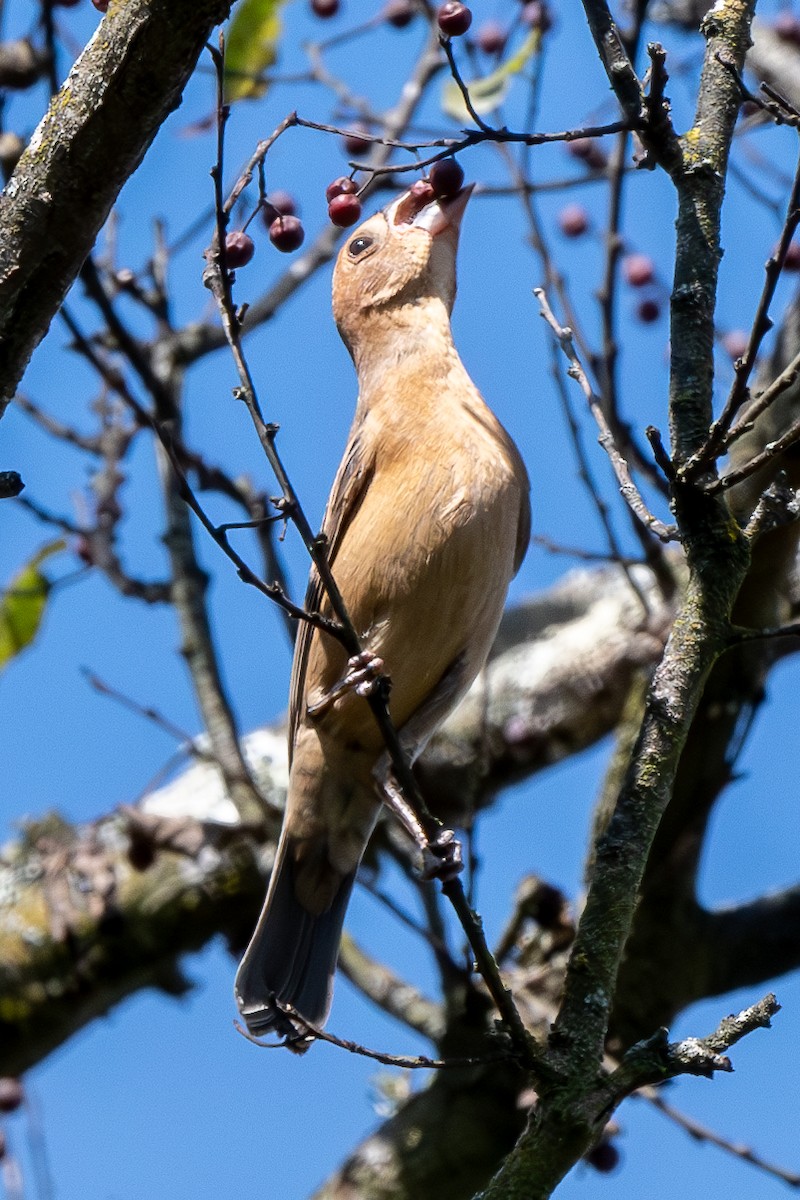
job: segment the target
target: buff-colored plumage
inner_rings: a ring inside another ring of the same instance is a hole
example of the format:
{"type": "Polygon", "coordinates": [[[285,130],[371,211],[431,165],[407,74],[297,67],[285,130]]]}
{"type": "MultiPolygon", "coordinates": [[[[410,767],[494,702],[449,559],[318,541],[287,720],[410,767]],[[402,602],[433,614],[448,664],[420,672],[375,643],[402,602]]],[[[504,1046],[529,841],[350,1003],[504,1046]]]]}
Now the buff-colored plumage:
{"type": "MultiPolygon", "coordinates": [[[[333,486],[324,521],[333,572],[363,646],[381,658],[391,679],[390,712],[413,759],[483,667],[500,619],[508,585],[526,550],[529,528],[528,479],[517,450],[470,380],[453,344],[449,319],[455,294],[458,229],[469,191],[442,202],[412,190],[352,233],[338,257],[333,280],[333,314],[358,372],[359,398],[348,445],[333,486]]],[[[342,923],[357,868],[381,807],[374,776],[385,747],[365,699],[351,690],[332,702],[326,699],[348,670],[345,653],[335,640],[304,625],[299,633],[293,668],[290,711],[290,780],[284,826],[264,910],[236,977],[237,1002],[251,1032],[293,1032],[273,1001],[288,1003],[317,1026],[327,1017],[342,923]]],[[[331,611],[312,571],[307,607],[331,611]]]]}

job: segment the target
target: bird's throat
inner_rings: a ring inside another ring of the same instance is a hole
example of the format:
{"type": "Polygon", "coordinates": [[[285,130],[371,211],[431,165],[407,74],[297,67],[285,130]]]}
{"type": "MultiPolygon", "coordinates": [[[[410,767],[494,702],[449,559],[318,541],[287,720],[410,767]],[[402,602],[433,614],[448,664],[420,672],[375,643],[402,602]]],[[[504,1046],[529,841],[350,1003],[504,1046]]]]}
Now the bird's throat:
{"type": "Polygon", "coordinates": [[[367,314],[358,338],[350,348],[358,375],[360,395],[383,394],[387,389],[434,388],[445,378],[450,376],[455,366],[462,367],[452,339],[449,315],[443,303],[439,299],[428,298],[409,304],[373,311],[367,314]]]}

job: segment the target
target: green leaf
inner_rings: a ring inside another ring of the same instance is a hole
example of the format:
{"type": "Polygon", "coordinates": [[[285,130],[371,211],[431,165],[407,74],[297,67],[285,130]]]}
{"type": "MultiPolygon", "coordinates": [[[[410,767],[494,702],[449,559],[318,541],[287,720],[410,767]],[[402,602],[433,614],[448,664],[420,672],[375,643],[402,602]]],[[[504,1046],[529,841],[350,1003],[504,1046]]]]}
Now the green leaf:
{"type": "Polygon", "coordinates": [[[0,595],[0,670],[34,639],[42,619],[50,586],[49,580],[39,569],[42,561],[66,548],[63,538],[45,545],[13,580],[6,591],[0,595]]]}
{"type": "Polygon", "coordinates": [[[259,76],[276,62],[282,27],[280,11],[286,0],[240,0],[226,34],[224,92],[226,102],[230,103],[243,98],[252,99],[261,97],[267,92],[267,82],[259,76]]]}
{"type": "MultiPolygon", "coordinates": [[[[487,76],[469,82],[467,86],[474,111],[481,117],[493,111],[504,101],[514,76],[520,72],[540,47],[541,31],[534,27],[517,50],[487,76]]],[[[451,77],[445,83],[442,91],[441,106],[444,113],[460,123],[470,122],[471,118],[458,85],[451,77]]]]}

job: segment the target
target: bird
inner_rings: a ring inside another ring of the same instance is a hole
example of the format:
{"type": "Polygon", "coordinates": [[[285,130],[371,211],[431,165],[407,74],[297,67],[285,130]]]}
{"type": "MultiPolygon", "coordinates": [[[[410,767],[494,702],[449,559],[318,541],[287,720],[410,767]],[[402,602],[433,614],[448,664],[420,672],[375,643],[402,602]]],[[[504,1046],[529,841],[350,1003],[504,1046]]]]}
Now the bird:
{"type": "MultiPolygon", "coordinates": [[[[409,761],[413,762],[485,665],[504,607],[508,587],[526,552],[530,533],[529,480],[519,450],[472,382],[453,343],[450,320],[456,289],[456,257],[461,222],[472,188],[463,187],[448,197],[437,196],[428,181],[420,180],[355,230],[338,255],[333,274],[333,316],[356,369],[359,395],[347,444],[326,508],[322,529],[329,565],[365,654],[350,663],[339,639],[305,621],[298,629],[290,684],[288,792],[282,829],[263,910],[235,977],[237,1007],[251,1035],[275,1034],[299,1054],[313,1041],[308,1025],[320,1029],[328,1018],[344,917],[361,859],[382,807],[390,774],[383,739],[364,695],[381,670],[390,679],[389,712],[409,761]]],[[[316,570],[311,568],[305,611],[334,616],[316,570]]]]}

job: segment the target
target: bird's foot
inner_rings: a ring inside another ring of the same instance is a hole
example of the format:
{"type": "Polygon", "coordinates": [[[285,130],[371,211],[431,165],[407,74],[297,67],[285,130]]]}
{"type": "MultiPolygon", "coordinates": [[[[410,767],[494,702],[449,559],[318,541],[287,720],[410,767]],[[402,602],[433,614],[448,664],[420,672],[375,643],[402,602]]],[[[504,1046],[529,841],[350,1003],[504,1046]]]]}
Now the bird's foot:
{"type": "Polygon", "coordinates": [[[316,720],[326,714],[337,700],[350,691],[364,698],[372,695],[381,682],[389,683],[384,673],[385,665],[383,659],[367,650],[349,658],[346,672],[334,686],[321,695],[320,699],[307,706],[307,715],[312,720],[316,720]]]}
{"type": "Polygon", "coordinates": [[[433,840],[421,847],[422,861],[421,878],[425,880],[438,880],[444,883],[455,879],[464,869],[461,846],[453,831],[449,829],[442,829],[433,840]]]}

